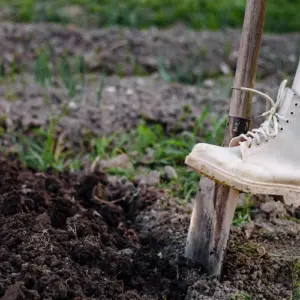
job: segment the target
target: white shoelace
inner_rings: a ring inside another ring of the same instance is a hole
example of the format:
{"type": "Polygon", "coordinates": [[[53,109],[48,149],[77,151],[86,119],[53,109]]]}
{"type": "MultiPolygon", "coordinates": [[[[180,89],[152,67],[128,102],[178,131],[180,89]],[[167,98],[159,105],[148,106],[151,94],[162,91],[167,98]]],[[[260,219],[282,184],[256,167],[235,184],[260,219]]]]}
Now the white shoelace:
{"type": "Polygon", "coordinates": [[[247,143],[248,147],[250,147],[253,141],[256,141],[257,145],[259,145],[261,141],[262,136],[266,142],[269,140],[269,137],[274,137],[278,134],[279,128],[279,120],[287,121],[287,119],[282,116],[277,112],[284,98],[284,93],[287,82],[285,79],[281,84],[279,88],[276,102],[269,96],[266,94],[254,89],[242,87],[237,89],[244,91],[254,92],[255,93],[262,96],[266,99],[270,101],[272,105],[271,109],[261,115],[266,117],[266,119],[261,125],[258,129],[253,129],[245,134],[241,134],[240,137],[244,139],[247,143]]]}

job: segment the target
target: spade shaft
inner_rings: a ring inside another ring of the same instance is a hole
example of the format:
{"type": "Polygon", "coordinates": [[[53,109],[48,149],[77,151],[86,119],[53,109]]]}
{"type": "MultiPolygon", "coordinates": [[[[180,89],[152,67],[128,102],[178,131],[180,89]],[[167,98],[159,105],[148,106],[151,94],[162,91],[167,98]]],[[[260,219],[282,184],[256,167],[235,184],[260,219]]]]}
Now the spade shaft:
{"type": "MultiPolygon", "coordinates": [[[[202,177],[199,184],[199,189],[197,193],[190,224],[186,247],[186,256],[193,261],[201,264],[205,272],[211,275],[220,275],[230,229],[239,195],[239,191],[217,184],[205,177],[202,177]]],[[[248,87],[253,88],[255,81],[264,23],[267,0],[247,0],[242,33],[234,83],[234,87],[248,87]]],[[[242,92],[238,90],[233,90],[231,101],[226,136],[225,134],[223,145],[227,147],[232,138],[248,131],[250,125],[251,105],[252,94],[242,92]]]]}

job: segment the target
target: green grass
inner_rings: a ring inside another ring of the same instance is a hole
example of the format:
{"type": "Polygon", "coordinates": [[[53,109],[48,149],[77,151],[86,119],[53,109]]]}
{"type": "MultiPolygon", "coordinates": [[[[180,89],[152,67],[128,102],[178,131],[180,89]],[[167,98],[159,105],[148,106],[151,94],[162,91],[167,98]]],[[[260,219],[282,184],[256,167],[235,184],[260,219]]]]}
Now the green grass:
{"type": "MultiPolygon", "coordinates": [[[[33,65],[32,71],[37,83],[44,87],[51,86],[55,82],[65,89],[70,99],[81,102],[87,79],[88,71],[86,67],[86,63],[83,56],[65,57],[56,57],[51,60],[50,49],[46,47],[42,47],[38,53],[33,65]]],[[[201,64],[201,59],[199,59],[202,54],[200,52],[199,57],[190,58],[189,64],[184,67],[180,65],[175,66],[174,70],[168,69],[165,65],[164,57],[158,57],[158,72],[161,78],[168,82],[179,82],[185,84],[201,86],[207,75],[201,72],[195,74],[192,66],[201,64]]],[[[0,82],[3,83],[10,79],[14,80],[15,76],[23,73],[23,69],[21,65],[19,68],[14,67],[15,63],[16,62],[12,61],[9,71],[0,75],[0,82]]],[[[98,106],[101,104],[103,88],[105,84],[105,80],[107,76],[107,70],[104,68],[98,78],[97,99],[98,106]]],[[[136,60],[135,65],[135,76],[146,76],[150,74],[140,72],[140,66],[136,60]]],[[[115,75],[123,77],[124,73],[120,70],[119,72],[117,71],[115,75]]],[[[10,95],[6,95],[6,98],[14,98],[14,93],[12,90],[10,95]]]]}
{"type": "MultiPolygon", "coordinates": [[[[195,65],[200,65],[201,63],[201,59],[196,58],[198,57],[191,58],[187,66],[188,67],[182,68],[182,67],[178,65],[176,66],[174,71],[171,71],[167,69],[165,65],[164,59],[165,58],[162,57],[158,58],[158,69],[160,77],[164,80],[168,82],[179,82],[185,84],[197,85],[200,86],[205,76],[201,71],[197,74],[193,73],[193,69],[195,65]]],[[[198,56],[201,56],[201,52],[200,55],[198,56]]]]}
{"type": "Polygon", "coordinates": [[[238,292],[240,293],[237,293],[232,296],[231,296],[230,300],[251,300],[252,298],[248,293],[242,292],[238,292]]]}
{"type": "Polygon", "coordinates": [[[110,136],[96,137],[91,138],[87,149],[83,149],[79,154],[71,149],[65,149],[63,136],[55,138],[55,122],[51,123],[48,130],[44,131],[40,129],[34,131],[29,134],[19,134],[16,138],[16,143],[21,146],[18,149],[18,153],[22,162],[27,167],[41,171],[46,171],[52,169],[59,171],[67,170],[74,171],[78,170],[82,168],[83,157],[88,153],[88,159],[91,165],[97,160],[105,160],[113,158],[120,154],[126,153],[129,157],[133,165],[133,168],[127,169],[121,169],[115,168],[107,170],[108,174],[121,175],[131,179],[145,169],[149,171],[156,170],[163,172],[163,168],[168,165],[173,166],[179,177],[171,181],[163,180],[161,182],[160,187],[169,189],[170,196],[178,198],[182,201],[188,201],[195,196],[200,175],[188,169],[184,164],[184,158],[196,143],[204,140],[211,143],[219,143],[222,139],[224,130],[225,118],[218,121],[209,118],[206,113],[199,120],[199,126],[193,132],[165,133],[161,125],[148,125],[143,122],[139,124],[138,128],[127,133],[123,133],[115,134],[110,136]],[[204,118],[210,123],[210,130],[203,129],[204,118]],[[205,135],[199,134],[206,131],[205,135]]]}
{"type": "Polygon", "coordinates": [[[292,274],[293,290],[293,295],[292,300],[300,300],[300,260],[297,260],[294,265],[292,270],[292,274]]]}
{"type": "Polygon", "coordinates": [[[170,196],[174,196],[184,201],[189,201],[196,193],[200,176],[196,173],[188,169],[184,164],[185,157],[196,143],[205,140],[212,143],[220,143],[223,137],[225,118],[218,121],[210,118],[211,130],[203,130],[204,119],[208,117],[206,112],[204,112],[193,132],[185,132],[165,134],[160,124],[149,126],[141,122],[137,129],[130,132],[108,137],[101,137],[92,141],[95,151],[90,154],[93,161],[97,157],[104,159],[108,159],[122,153],[128,154],[132,159],[135,170],[108,170],[108,173],[120,175],[124,175],[133,180],[134,174],[139,173],[139,167],[145,167],[149,170],[157,170],[163,172],[163,168],[168,165],[173,166],[178,175],[177,179],[170,182],[166,181],[162,181],[160,185],[169,189],[170,196]],[[204,136],[200,137],[200,132],[207,132],[204,136]],[[151,152],[151,156],[146,154],[151,152]]]}
{"type": "MultiPolygon", "coordinates": [[[[101,26],[117,25],[141,28],[152,26],[165,27],[180,21],[193,28],[198,29],[206,28],[215,30],[229,26],[234,27],[241,27],[243,20],[246,0],[221,0],[217,1],[205,0],[105,0],[13,0],[8,3],[6,0],[0,0],[0,6],[5,7],[9,5],[12,9],[14,20],[21,22],[38,22],[45,21],[65,23],[73,22],[85,26],[87,25],[103,27],[101,26]],[[71,5],[78,5],[82,7],[83,15],[76,16],[70,21],[70,15],[63,12],[62,8],[71,5]]],[[[275,32],[283,32],[298,31],[300,27],[300,20],[298,17],[298,12],[300,8],[300,2],[292,0],[286,0],[283,5],[282,0],[273,0],[268,2],[265,30],[275,32]]]]}
{"type": "MultiPolygon", "coordinates": [[[[80,56],[76,56],[71,58],[64,58],[58,57],[56,65],[52,63],[50,58],[49,49],[44,49],[42,48],[37,57],[34,63],[34,67],[33,71],[35,78],[36,82],[42,86],[47,87],[51,86],[54,80],[58,81],[68,94],[68,101],[82,102],[87,81],[87,74],[84,57],[80,56]]],[[[104,88],[106,76],[106,72],[104,70],[100,76],[99,74],[97,93],[97,105],[100,106],[102,98],[102,93],[104,88]]],[[[8,77],[14,74],[8,74],[7,77],[8,77]]]]}
{"type": "MultiPolygon", "coordinates": [[[[68,156],[68,152],[64,151],[63,141],[63,135],[56,139],[56,127],[59,121],[61,116],[57,117],[50,118],[50,123],[47,130],[43,130],[39,128],[31,132],[30,136],[19,134],[14,134],[15,138],[19,145],[19,154],[21,159],[25,165],[33,169],[45,172],[49,169],[54,169],[58,171],[62,171],[66,168],[66,164],[68,156]]],[[[79,169],[82,165],[78,165],[79,169]]],[[[72,166],[75,164],[73,162],[72,166]]]]}
{"type": "Polygon", "coordinates": [[[252,196],[250,195],[248,196],[247,196],[243,204],[244,205],[238,205],[235,211],[235,217],[234,215],[233,225],[240,226],[242,226],[248,223],[251,219],[250,214],[251,216],[251,210],[253,207],[253,203],[252,196]]]}
{"type": "MultiPolygon", "coordinates": [[[[87,133],[82,143],[88,146],[80,151],[63,147],[66,141],[63,136],[57,137],[56,128],[61,118],[68,113],[68,103],[64,103],[63,111],[56,116],[47,93],[44,99],[50,113],[50,125],[47,130],[38,129],[33,131],[20,134],[12,133],[16,139],[19,155],[26,167],[41,171],[52,169],[59,171],[67,170],[74,171],[83,168],[83,158],[88,152],[88,159],[91,164],[97,160],[105,160],[113,158],[120,154],[125,153],[129,156],[134,167],[130,169],[115,168],[106,171],[110,174],[121,175],[131,179],[144,168],[149,171],[156,170],[163,172],[164,166],[169,165],[176,169],[179,178],[170,182],[166,180],[161,180],[160,187],[165,188],[169,191],[171,197],[177,198],[184,202],[190,200],[196,193],[200,176],[187,168],[184,164],[185,157],[196,143],[203,141],[214,144],[221,144],[223,138],[226,118],[216,119],[211,116],[208,109],[204,109],[202,114],[196,122],[194,128],[189,132],[181,130],[182,124],[190,114],[190,106],[185,106],[185,112],[173,133],[166,133],[160,124],[148,125],[142,121],[136,129],[129,132],[99,137],[95,137],[87,133]]],[[[34,64],[34,74],[36,82],[47,89],[52,86],[53,82],[58,82],[66,90],[69,103],[73,101],[80,102],[83,97],[80,91],[86,89],[86,78],[85,65],[82,58],[76,57],[71,60],[58,61],[54,66],[51,61],[48,49],[42,49],[34,64]]],[[[171,73],[164,69],[162,77],[167,76],[166,81],[183,81],[187,83],[190,79],[188,77],[189,72],[171,73]]],[[[105,84],[105,73],[99,79],[99,85],[97,89],[97,104],[101,105],[102,92],[105,84]]]]}
{"type": "MultiPolygon", "coordinates": [[[[185,112],[174,131],[167,134],[159,124],[153,125],[148,125],[142,121],[136,129],[129,132],[116,134],[110,136],[94,137],[87,133],[82,144],[88,145],[86,149],[64,149],[65,142],[63,135],[57,137],[56,128],[61,118],[69,113],[68,105],[71,101],[81,102],[83,96],[82,92],[86,87],[86,74],[84,60],[80,57],[75,57],[70,60],[59,60],[56,64],[52,64],[48,49],[42,49],[35,62],[33,71],[36,82],[45,88],[45,90],[58,82],[66,91],[68,100],[64,105],[62,112],[56,115],[49,99],[49,95],[45,94],[44,101],[50,112],[49,118],[50,122],[47,130],[37,129],[31,132],[15,133],[10,133],[16,139],[15,144],[19,144],[18,153],[25,166],[40,171],[45,171],[52,169],[59,171],[67,170],[76,171],[83,167],[83,157],[88,153],[88,158],[91,164],[97,160],[105,160],[113,158],[122,153],[126,153],[130,158],[133,164],[133,168],[128,170],[115,168],[108,170],[109,174],[121,175],[131,179],[142,169],[162,171],[167,164],[175,168],[178,174],[178,179],[169,182],[162,180],[160,187],[169,189],[171,195],[179,198],[183,201],[187,201],[196,194],[199,179],[199,175],[189,170],[183,163],[186,156],[197,142],[203,141],[214,144],[221,144],[223,137],[226,118],[216,119],[210,116],[208,109],[204,110],[191,131],[187,132],[181,131],[182,125],[191,112],[189,106],[184,106],[185,112]]],[[[164,69],[165,80],[172,81],[188,81],[188,73],[175,73],[171,75],[164,69]]],[[[99,85],[97,89],[97,104],[101,105],[102,92],[105,84],[105,73],[99,79],[99,85]]],[[[1,79],[4,85],[6,79],[14,78],[15,72],[1,79]]]]}

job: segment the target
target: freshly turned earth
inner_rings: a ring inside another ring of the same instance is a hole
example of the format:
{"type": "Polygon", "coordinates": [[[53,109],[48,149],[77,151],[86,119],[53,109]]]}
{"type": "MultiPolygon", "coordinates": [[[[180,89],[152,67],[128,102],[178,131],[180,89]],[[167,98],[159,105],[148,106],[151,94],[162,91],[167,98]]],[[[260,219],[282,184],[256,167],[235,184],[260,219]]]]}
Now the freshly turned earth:
{"type": "MultiPolygon", "coordinates": [[[[291,292],[291,264],[270,258],[263,245],[247,239],[244,231],[233,228],[221,281],[201,275],[201,268],[186,261],[183,257],[184,243],[189,221],[189,210],[165,199],[162,193],[152,188],[115,177],[108,178],[102,173],[84,175],[56,174],[51,172],[44,174],[24,169],[16,159],[1,159],[0,194],[0,300],[39,299],[189,299],[228,299],[239,291],[246,291],[255,299],[288,299],[291,292]]],[[[296,238],[291,239],[283,234],[281,238],[287,244],[296,238]]],[[[258,234],[258,238],[265,242],[267,236],[258,234]]]]}

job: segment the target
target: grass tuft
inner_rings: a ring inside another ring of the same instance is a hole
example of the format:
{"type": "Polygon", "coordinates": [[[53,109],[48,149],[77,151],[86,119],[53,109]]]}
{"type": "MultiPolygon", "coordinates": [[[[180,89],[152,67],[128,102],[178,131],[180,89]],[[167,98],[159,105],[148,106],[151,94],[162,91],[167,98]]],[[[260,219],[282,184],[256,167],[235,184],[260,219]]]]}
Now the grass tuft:
{"type": "Polygon", "coordinates": [[[166,180],[162,180],[160,186],[169,190],[170,196],[178,198],[182,202],[188,201],[195,196],[200,176],[195,172],[190,170],[185,166],[184,161],[185,157],[196,143],[208,138],[210,142],[216,142],[220,140],[223,135],[219,122],[209,122],[217,127],[211,127],[210,134],[203,128],[199,127],[199,131],[194,133],[182,132],[166,133],[160,124],[149,125],[142,121],[139,125],[138,128],[127,133],[121,133],[108,136],[94,137],[90,138],[89,150],[83,149],[78,155],[78,151],[64,148],[65,141],[63,136],[56,138],[56,127],[60,119],[52,119],[47,130],[38,129],[28,134],[19,135],[17,139],[20,146],[19,153],[21,161],[28,167],[41,171],[46,171],[49,169],[54,169],[58,171],[62,171],[66,169],[73,171],[79,170],[83,168],[83,159],[88,151],[88,159],[91,164],[96,160],[106,160],[111,159],[120,154],[127,154],[134,167],[128,170],[126,169],[115,168],[107,170],[108,173],[114,175],[121,175],[131,179],[145,169],[150,170],[157,170],[162,173],[165,166],[169,165],[174,168],[178,176],[176,179],[170,181],[166,180]],[[206,132],[205,136],[198,137],[199,132],[206,132]]]}
{"type": "Polygon", "coordinates": [[[297,260],[294,265],[292,270],[292,274],[293,290],[293,295],[292,300],[299,300],[300,298],[300,260],[297,260]]]}
{"type": "Polygon", "coordinates": [[[244,292],[239,292],[231,296],[230,300],[251,300],[252,298],[248,293],[244,292]]]}
{"type": "Polygon", "coordinates": [[[248,195],[242,205],[238,205],[236,209],[234,218],[233,223],[233,225],[240,226],[242,226],[248,223],[251,219],[251,209],[252,209],[254,204],[251,195],[248,195]]]}

